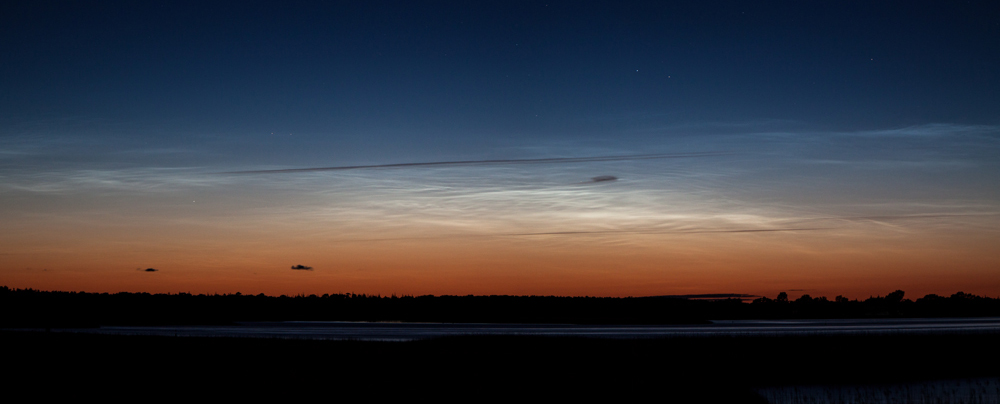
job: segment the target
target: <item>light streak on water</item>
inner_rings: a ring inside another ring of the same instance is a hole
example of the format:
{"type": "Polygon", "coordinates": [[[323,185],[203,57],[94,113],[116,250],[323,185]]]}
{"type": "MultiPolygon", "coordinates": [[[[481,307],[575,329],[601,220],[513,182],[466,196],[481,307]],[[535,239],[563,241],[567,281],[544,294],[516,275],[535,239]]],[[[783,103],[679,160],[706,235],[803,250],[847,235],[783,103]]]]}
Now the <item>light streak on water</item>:
{"type": "Polygon", "coordinates": [[[230,326],[110,326],[88,329],[61,329],[52,331],[124,335],[179,336],[188,337],[230,337],[380,341],[409,341],[443,337],[466,336],[527,336],[572,337],[616,339],[732,336],[802,336],[943,334],[968,333],[1000,333],[1000,318],[949,318],[942,319],[756,320],[725,320],[703,325],[592,325],[524,324],[442,323],[319,322],[245,322],[230,326]]]}

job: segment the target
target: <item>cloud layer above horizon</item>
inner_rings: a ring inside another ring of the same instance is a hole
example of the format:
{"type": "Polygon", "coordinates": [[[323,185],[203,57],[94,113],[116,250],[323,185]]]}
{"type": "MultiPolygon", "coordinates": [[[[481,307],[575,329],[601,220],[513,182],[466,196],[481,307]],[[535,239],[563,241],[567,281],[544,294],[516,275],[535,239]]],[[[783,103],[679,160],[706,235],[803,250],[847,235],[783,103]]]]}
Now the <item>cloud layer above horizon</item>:
{"type": "MultiPolygon", "coordinates": [[[[889,247],[917,257],[937,240],[954,238],[987,241],[1000,236],[1000,188],[994,156],[1000,155],[1000,127],[937,124],[887,130],[844,132],[768,132],[713,135],[714,148],[698,151],[684,135],[666,136],[660,145],[640,145],[624,136],[615,140],[617,148],[541,142],[503,151],[514,159],[567,159],[548,164],[495,164],[384,166],[395,163],[372,158],[377,166],[359,170],[303,171],[227,174],[223,170],[296,170],[298,165],[255,167],[225,164],[233,158],[223,150],[202,149],[203,165],[151,164],[163,155],[157,150],[138,160],[135,152],[105,155],[69,165],[61,155],[82,146],[77,142],[9,142],[2,157],[2,205],[7,263],[44,261],[49,268],[84,271],[110,271],[138,266],[181,267],[195,277],[225,271],[266,270],[252,258],[267,250],[280,259],[322,260],[324,269],[341,267],[323,251],[358,250],[355,257],[338,257],[350,262],[366,261],[364,249],[410,251],[414,248],[435,252],[422,265],[446,259],[448,252],[512,248],[536,256],[535,266],[544,273],[547,259],[602,250],[608,257],[641,257],[643,267],[667,259],[659,254],[711,257],[731,245],[751,242],[760,253],[775,254],[787,249],[811,255],[840,250],[846,255],[867,245],[873,251],[889,247]],[[588,159],[595,152],[611,155],[674,151],[712,153],[685,158],[601,160],[588,159]],[[676,252],[662,245],[685,246],[676,252]]],[[[406,267],[406,257],[381,265],[406,267]]],[[[409,268],[407,277],[419,277],[420,268],[409,268]]],[[[994,261],[984,249],[984,264],[994,261]]],[[[418,157],[401,163],[425,163],[418,157]]]]}

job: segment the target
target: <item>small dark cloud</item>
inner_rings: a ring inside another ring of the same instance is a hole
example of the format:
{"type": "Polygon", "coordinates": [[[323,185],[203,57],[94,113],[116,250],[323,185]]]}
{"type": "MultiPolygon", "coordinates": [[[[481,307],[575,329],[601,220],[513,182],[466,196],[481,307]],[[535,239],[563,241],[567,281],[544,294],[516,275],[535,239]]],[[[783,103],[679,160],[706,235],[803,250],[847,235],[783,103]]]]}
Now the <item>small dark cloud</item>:
{"type": "Polygon", "coordinates": [[[314,268],[310,266],[300,265],[295,265],[290,267],[293,270],[311,270],[314,268]]]}
{"type": "Polygon", "coordinates": [[[153,268],[147,268],[143,269],[141,268],[137,268],[137,270],[145,272],[156,272],[160,270],[153,268]]]}
{"type": "Polygon", "coordinates": [[[602,175],[604,176],[599,176],[593,177],[587,183],[609,182],[618,180],[618,178],[614,176],[606,175],[602,175]]]}

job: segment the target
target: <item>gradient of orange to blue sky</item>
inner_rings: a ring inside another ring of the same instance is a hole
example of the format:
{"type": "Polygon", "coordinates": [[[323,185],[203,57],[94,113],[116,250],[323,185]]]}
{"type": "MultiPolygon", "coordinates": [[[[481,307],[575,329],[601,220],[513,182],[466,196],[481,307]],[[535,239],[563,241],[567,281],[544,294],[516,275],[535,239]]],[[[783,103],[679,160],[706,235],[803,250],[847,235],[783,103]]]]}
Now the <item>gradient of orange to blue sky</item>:
{"type": "Polygon", "coordinates": [[[986,3],[756,2],[364,2],[326,4],[162,2],[9,2],[0,7],[0,286],[54,290],[220,293],[524,294],[622,296],[717,293],[867,297],[903,288],[911,298],[929,293],[1000,294],[1000,11],[986,3]],[[502,162],[266,172],[272,170],[488,160],[502,162]],[[637,155],[657,158],[586,159],[592,157],[637,155]]]}

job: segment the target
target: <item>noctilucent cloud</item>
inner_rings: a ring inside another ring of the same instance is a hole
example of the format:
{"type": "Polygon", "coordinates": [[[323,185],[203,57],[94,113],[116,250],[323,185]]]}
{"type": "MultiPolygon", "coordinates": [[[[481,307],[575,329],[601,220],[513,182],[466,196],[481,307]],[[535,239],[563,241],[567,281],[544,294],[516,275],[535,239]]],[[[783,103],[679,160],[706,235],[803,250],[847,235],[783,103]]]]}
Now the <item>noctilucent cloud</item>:
{"type": "Polygon", "coordinates": [[[909,295],[967,293],[1000,296],[1000,9],[987,2],[559,2],[260,2],[7,2],[0,7],[0,284],[10,287],[98,292],[496,294],[633,296],[715,293],[842,295],[858,299],[903,288],[909,295]]]}

